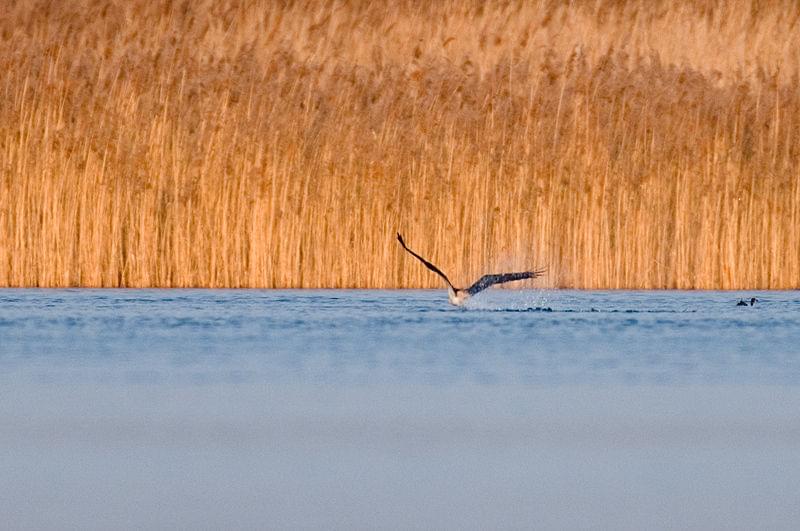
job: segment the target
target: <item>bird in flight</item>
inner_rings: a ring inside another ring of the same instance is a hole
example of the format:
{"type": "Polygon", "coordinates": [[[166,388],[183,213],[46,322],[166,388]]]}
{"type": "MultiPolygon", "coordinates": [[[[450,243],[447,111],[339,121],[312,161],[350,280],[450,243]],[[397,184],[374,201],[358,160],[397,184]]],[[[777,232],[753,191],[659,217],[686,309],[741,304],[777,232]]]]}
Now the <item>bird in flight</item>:
{"type": "Polygon", "coordinates": [[[444,273],[434,265],[410,249],[405,243],[400,233],[397,233],[397,239],[405,251],[409,253],[423,263],[423,265],[441,277],[447,283],[449,302],[456,306],[462,306],[465,302],[469,298],[493,285],[513,281],[540,277],[545,273],[545,269],[540,269],[532,271],[498,274],[488,274],[483,276],[468,288],[462,289],[455,287],[444,273]]]}

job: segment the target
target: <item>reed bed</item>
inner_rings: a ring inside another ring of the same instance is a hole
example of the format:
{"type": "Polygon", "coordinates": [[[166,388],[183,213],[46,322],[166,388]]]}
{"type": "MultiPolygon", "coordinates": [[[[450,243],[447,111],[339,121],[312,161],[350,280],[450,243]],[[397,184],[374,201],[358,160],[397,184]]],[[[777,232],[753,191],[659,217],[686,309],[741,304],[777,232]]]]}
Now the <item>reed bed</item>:
{"type": "Polygon", "coordinates": [[[108,0],[63,2],[11,0],[0,22],[0,286],[256,287],[436,287],[440,281],[401,251],[393,236],[400,230],[410,245],[444,269],[457,284],[466,284],[484,272],[547,266],[550,274],[532,285],[590,288],[798,288],[800,279],[800,4],[793,1],[611,1],[469,2],[465,1],[335,2],[108,0]]]}

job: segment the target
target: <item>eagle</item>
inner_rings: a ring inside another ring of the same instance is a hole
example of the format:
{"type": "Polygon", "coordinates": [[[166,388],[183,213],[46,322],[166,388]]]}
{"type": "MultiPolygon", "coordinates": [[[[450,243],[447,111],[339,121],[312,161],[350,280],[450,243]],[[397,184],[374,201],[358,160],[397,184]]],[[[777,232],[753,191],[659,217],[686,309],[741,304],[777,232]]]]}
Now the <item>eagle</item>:
{"type": "Polygon", "coordinates": [[[461,306],[470,298],[480,292],[494,285],[514,281],[540,277],[545,273],[546,269],[538,269],[529,271],[495,274],[488,274],[481,277],[477,281],[467,288],[463,289],[455,287],[445,274],[433,264],[409,248],[406,244],[401,234],[397,232],[397,239],[404,250],[409,253],[421,262],[424,266],[438,275],[444,280],[447,286],[449,302],[456,306],[461,306]]]}

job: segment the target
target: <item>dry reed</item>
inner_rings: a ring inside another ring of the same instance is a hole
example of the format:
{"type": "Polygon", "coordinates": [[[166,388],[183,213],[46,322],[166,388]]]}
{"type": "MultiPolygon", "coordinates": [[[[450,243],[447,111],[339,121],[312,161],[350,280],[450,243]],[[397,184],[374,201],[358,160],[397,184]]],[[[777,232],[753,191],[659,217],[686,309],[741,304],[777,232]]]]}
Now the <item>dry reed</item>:
{"type": "Polygon", "coordinates": [[[109,0],[67,2],[11,0],[0,21],[0,286],[434,287],[439,280],[400,251],[393,237],[397,230],[461,284],[486,271],[548,265],[544,285],[592,288],[794,288],[800,285],[800,6],[794,1],[558,1],[485,3],[481,1],[328,2],[109,0]]]}

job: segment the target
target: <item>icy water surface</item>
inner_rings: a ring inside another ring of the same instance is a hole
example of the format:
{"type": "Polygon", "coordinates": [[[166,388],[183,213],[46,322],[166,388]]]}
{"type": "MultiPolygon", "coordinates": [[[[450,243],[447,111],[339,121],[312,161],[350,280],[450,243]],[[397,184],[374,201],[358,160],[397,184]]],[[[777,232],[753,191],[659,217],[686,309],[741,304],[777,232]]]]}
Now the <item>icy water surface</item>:
{"type": "Polygon", "coordinates": [[[1,520],[14,529],[241,528],[545,528],[798,528],[800,517],[800,293],[510,291],[492,289],[475,298],[467,309],[452,308],[441,291],[0,290],[0,505],[1,520]],[[761,300],[753,307],[736,307],[737,300],[755,295],[761,300]]]}

